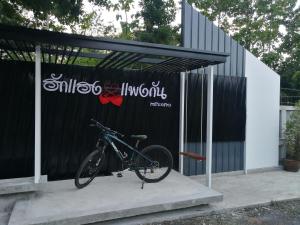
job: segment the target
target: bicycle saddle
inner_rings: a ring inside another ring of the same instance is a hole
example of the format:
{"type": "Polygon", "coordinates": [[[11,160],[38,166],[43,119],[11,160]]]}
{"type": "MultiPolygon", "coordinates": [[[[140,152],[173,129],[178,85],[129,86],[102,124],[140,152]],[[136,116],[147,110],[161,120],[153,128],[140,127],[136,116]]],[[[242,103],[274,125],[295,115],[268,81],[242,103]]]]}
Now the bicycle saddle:
{"type": "Polygon", "coordinates": [[[147,139],[147,135],[131,135],[130,137],[137,140],[146,140],[147,139]]]}

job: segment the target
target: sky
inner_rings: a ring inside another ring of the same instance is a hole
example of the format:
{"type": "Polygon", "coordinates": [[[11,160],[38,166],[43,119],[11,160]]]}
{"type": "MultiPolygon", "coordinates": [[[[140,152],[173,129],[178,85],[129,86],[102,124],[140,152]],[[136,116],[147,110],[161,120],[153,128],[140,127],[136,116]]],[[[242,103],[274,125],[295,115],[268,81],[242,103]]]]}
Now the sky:
{"type": "MultiPolygon", "coordinates": [[[[116,28],[117,28],[117,32],[119,32],[121,31],[120,22],[116,20],[116,18],[117,14],[121,14],[122,17],[125,18],[125,13],[123,12],[115,12],[112,10],[109,11],[105,10],[101,10],[101,8],[97,7],[99,8],[99,12],[101,12],[101,19],[103,19],[103,23],[107,25],[111,23],[113,23],[116,28]]],[[[179,1],[175,1],[177,10],[176,17],[174,23],[176,25],[181,23],[181,14],[180,5],[179,1]]],[[[91,3],[87,0],[83,0],[84,8],[84,10],[88,12],[92,12],[95,8],[92,3],[91,3]]],[[[135,0],[133,6],[129,12],[128,15],[134,14],[135,13],[140,10],[139,3],[138,5],[139,1],[135,0]]],[[[113,3],[119,2],[116,0],[112,0],[113,3]]],[[[130,18],[129,21],[130,23],[130,18]]]]}
{"type": "MultiPolygon", "coordinates": [[[[121,14],[122,17],[125,18],[125,13],[123,12],[115,12],[112,10],[110,11],[104,10],[99,7],[98,6],[99,10],[96,10],[102,13],[101,14],[101,19],[103,19],[103,23],[106,25],[113,23],[116,28],[118,34],[121,30],[120,23],[120,21],[117,21],[116,18],[117,14],[121,14]]],[[[176,25],[180,24],[181,22],[181,8],[180,1],[175,1],[177,10],[176,16],[175,20],[173,24],[176,25]]],[[[83,0],[84,6],[84,10],[88,12],[91,12],[96,9],[94,8],[96,7],[87,0],[83,0]]],[[[128,14],[130,15],[140,10],[140,8],[138,4],[139,2],[139,0],[135,0],[133,6],[129,12],[128,14]]],[[[300,0],[298,0],[295,8],[300,7],[300,0]]],[[[112,0],[113,4],[114,3],[118,2],[118,0],[112,0]]],[[[130,23],[130,18],[129,21],[130,23]]]]}

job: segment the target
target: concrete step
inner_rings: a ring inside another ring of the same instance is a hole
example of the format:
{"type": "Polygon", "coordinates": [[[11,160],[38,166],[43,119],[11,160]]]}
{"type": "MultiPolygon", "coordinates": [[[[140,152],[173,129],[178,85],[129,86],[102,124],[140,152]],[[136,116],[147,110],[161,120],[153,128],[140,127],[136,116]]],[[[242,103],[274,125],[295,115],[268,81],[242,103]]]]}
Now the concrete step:
{"type": "Polygon", "coordinates": [[[24,200],[29,200],[27,199],[32,198],[36,195],[35,194],[34,192],[21,192],[23,193],[18,193],[10,194],[0,195],[0,225],[7,224],[9,224],[8,223],[10,216],[11,213],[17,201],[24,200]]]}
{"type": "MultiPolygon", "coordinates": [[[[36,185],[34,182],[34,178],[32,177],[27,177],[23,178],[19,178],[7,179],[0,180],[0,196],[3,195],[20,193],[31,192],[37,191],[39,185],[36,185]]],[[[41,182],[44,183],[47,181],[47,176],[42,176],[41,178],[41,182]]]]}
{"type": "Polygon", "coordinates": [[[5,212],[0,212],[0,225],[7,225],[9,220],[10,214],[11,213],[5,212]]]}
{"type": "Polygon", "coordinates": [[[78,190],[74,186],[74,180],[64,181],[49,182],[41,189],[36,197],[26,200],[18,201],[13,210],[9,221],[9,225],[17,225],[21,224],[25,225],[44,224],[82,224],[95,223],[143,215],[160,212],[164,212],[207,204],[213,202],[222,201],[223,195],[202,185],[172,170],[170,175],[164,180],[158,183],[146,184],[143,190],[141,187],[141,181],[131,172],[123,173],[123,178],[118,178],[111,176],[98,178],[86,188],[78,190]]]}
{"type": "Polygon", "coordinates": [[[32,192],[37,190],[36,186],[33,181],[33,178],[29,177],[30,178],[18,178],[12,179],[0,180],[0,196],[3,195],[18,193],[28,192],[32,192]]]}
{"type": "Polygon", "coordinates": [[[22,192],[24,193],[13,194],[1,195],[0,198],[0,213],[4,213],[11,212],[15,204],[18,200],[22,200],[32,198],[36,195],[35,194],[34,192],[22,192]]]}
{"type": "MultiPolygon", "coordinates": [[[[0,225],[5,224],[7,224],[11,213],[13,209],[16,202],[20,200],[23,200],[31,198],[38,189],[39,185],[34,184],[34,182],[33,177],[25,177],[27,178],[22,178],[6,179],[0,180],[0,225]]],[[[45,175],[43,178],[44,182],[45,181],[47,177],[45,175]]]]}

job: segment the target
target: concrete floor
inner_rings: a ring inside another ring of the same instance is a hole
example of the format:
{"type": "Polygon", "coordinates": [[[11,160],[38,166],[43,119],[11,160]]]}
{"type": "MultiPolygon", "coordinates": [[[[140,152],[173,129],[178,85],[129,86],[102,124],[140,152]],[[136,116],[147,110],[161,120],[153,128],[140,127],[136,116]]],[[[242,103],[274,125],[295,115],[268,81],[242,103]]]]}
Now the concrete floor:
{"type": "MultiPolygon", "coordinates": [[[[102,223],[100,224],[109,225],[129,225],[140,224],[184,218],[188,218],[210,213],[212,212],[245,207],[254,206],[262,204],[268,204],[272,201],[277,201],[295,199],[300,199],[300,172],[295,173],[278,170],[276,171],[254,173],[246,175],[242,174],[235,174],[219,176],[220,175],[214,175],[212,181],[213,189],[223,194],[224,201],[220,202],[212,203],[207,206],[199,206],[165,212],[159,212],[127,218],[114,220],[102,223]]],[[[63,189],[64,185],[63,183],[58,183],[55,188],[50,186],[48,188],[49,196],[54,195],[55,190],[63,189]]],[[[197,182],[204,184],[204,176],[194,176],[186,179],[191,179],[197,182]]],[[[139,194],[140,183],[136,178],[136,183],[131,187],[139,194]]],[[[152,187],[146,184],[145,189],[152,189],[152,187]]],[[[122,182],[126,183],[128,179],[123,179],[122,182]]],[[[96,186],[94,185],[89,188],[93,189],[96,188],[96,186]]],[[[170,185],[175,185],[172,181],[170,185]]],[[[158,191],[159,187],[154,189],[158,191]]],[[[172,193],[170,192],[170,197],[172,197],[172,193]]],[[[101,185],[97,188],[101,189],[101,185]]],[[[70,189],[74,188],[70,185],[70,189]]]]}
{"type": "Polygon", "coordinates": [[[202,185],[172,170],[168,177],[159,183],[145,184],[144,189],[141,189],[141,182],[134,173],[128,171],[123,173],[123,178],[118,178],[114,176],[100,177],[98,178],[85,188],[79,190],[75,188],[73,180],[51,182],[42,185],[40,190],[35,197],[22,201],[16,203],[9,220],[9,225],[26,224],[83,224],[134,216],[196,206],[222,200],[221,194],[202,185]]]}
{"type": "MultiPolygon", "coordinates": [[[[149,224],[155,222],[160,222],[168,220],[172,220],[190,218],[211,213],[220,212],[232,209],[256,206],[259,205],[267,205],[271,203],[271,201],[278,201],[296,199],[300,199],[300,172],[296,173],[279,170],[274,171],[253,173],[245,175],[241,173],[234,173],[227,175],[218,175],[220,174],[213,175],[212,182],[212,188],[223,194],[223,201],[221,202],[212,203],[206,206],[191,207],[191,208],[177,210],[163,213],[157,213],[150,215],[139,216],[134,218],[124,219],[105,223],[100,225],[132,225],[149,224]]],[[[192,176],[190,178],[200,183],[205,184],[205,176],[192,176]]]]}
{"type": "MultiPolygon", "coordinates": [[[[215,176],[212,180],[212,188],[217,191],[223,194],[223,201],[221,202],[210,204],[211,208],[216,210],[249,206],[255,206],[255,205],[268,203],[272,201],[277,201],[300,198],[300,172],[295,173],[293,172],[288,172],[281,170],[264,172],[257,173],[253,173],[245,175],[244,174],[228,176],[215,176]]],[[[204,176],[192,176],[190,178],[200,183],[204,183],[204,176]]]]}

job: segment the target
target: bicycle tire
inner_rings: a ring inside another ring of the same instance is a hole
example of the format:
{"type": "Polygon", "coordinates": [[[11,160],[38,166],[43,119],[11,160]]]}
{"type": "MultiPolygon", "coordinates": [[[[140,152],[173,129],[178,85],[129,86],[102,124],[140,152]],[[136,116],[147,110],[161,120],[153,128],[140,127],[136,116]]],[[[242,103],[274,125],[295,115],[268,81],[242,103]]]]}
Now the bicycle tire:
{"type": "Polygon", "coordinates": [[[86,187],[89,183],[90,184],[97,175],[98,174],[103,163],[105,158],[105,153],[103,149],[102,151],[98,149],[96,150],[95,150],[88,155],[81,164],[78,170],[77,171],[75,178],[75,186],[79,189],[86,187]],[[101,157],[98,167],[96,164],[93,172],[89,174],[91,176],[88,176],[88,180],[82,183],[80,181],[81,178],[80,178],[83,172],[91,161],[96,160],[94,159],[98,160],[101,157]]]}
{"type": "MultiPolygon", "coordinates": [[[[155,183],[160,181],[167,177],[171,170],[173,166],[173,159],[172,155],[168,149],[163,146],[157,145],[152,145],[145,148],[141,151],[142,154],[146,156],[152,160],[156,161],[160,160],[159,165],[162,166],[166,167],[166,171],[163,174],[156,178],[150,178],[145,176],[141,173],[140,168],[145,166],[147,162],[144,161],[146,161],[142,156],[138,155],[137,156],[135,162],[136,167],[135,172],[138,177],[142,180],[148,183],[155,183]],[[164,156],[165,157],[160,157],[160,156],[164,156]]],[[[157,170],[157,168],[156,168],[152,170],[149,172],[153,174],[155,169],[157,170]]]]}

